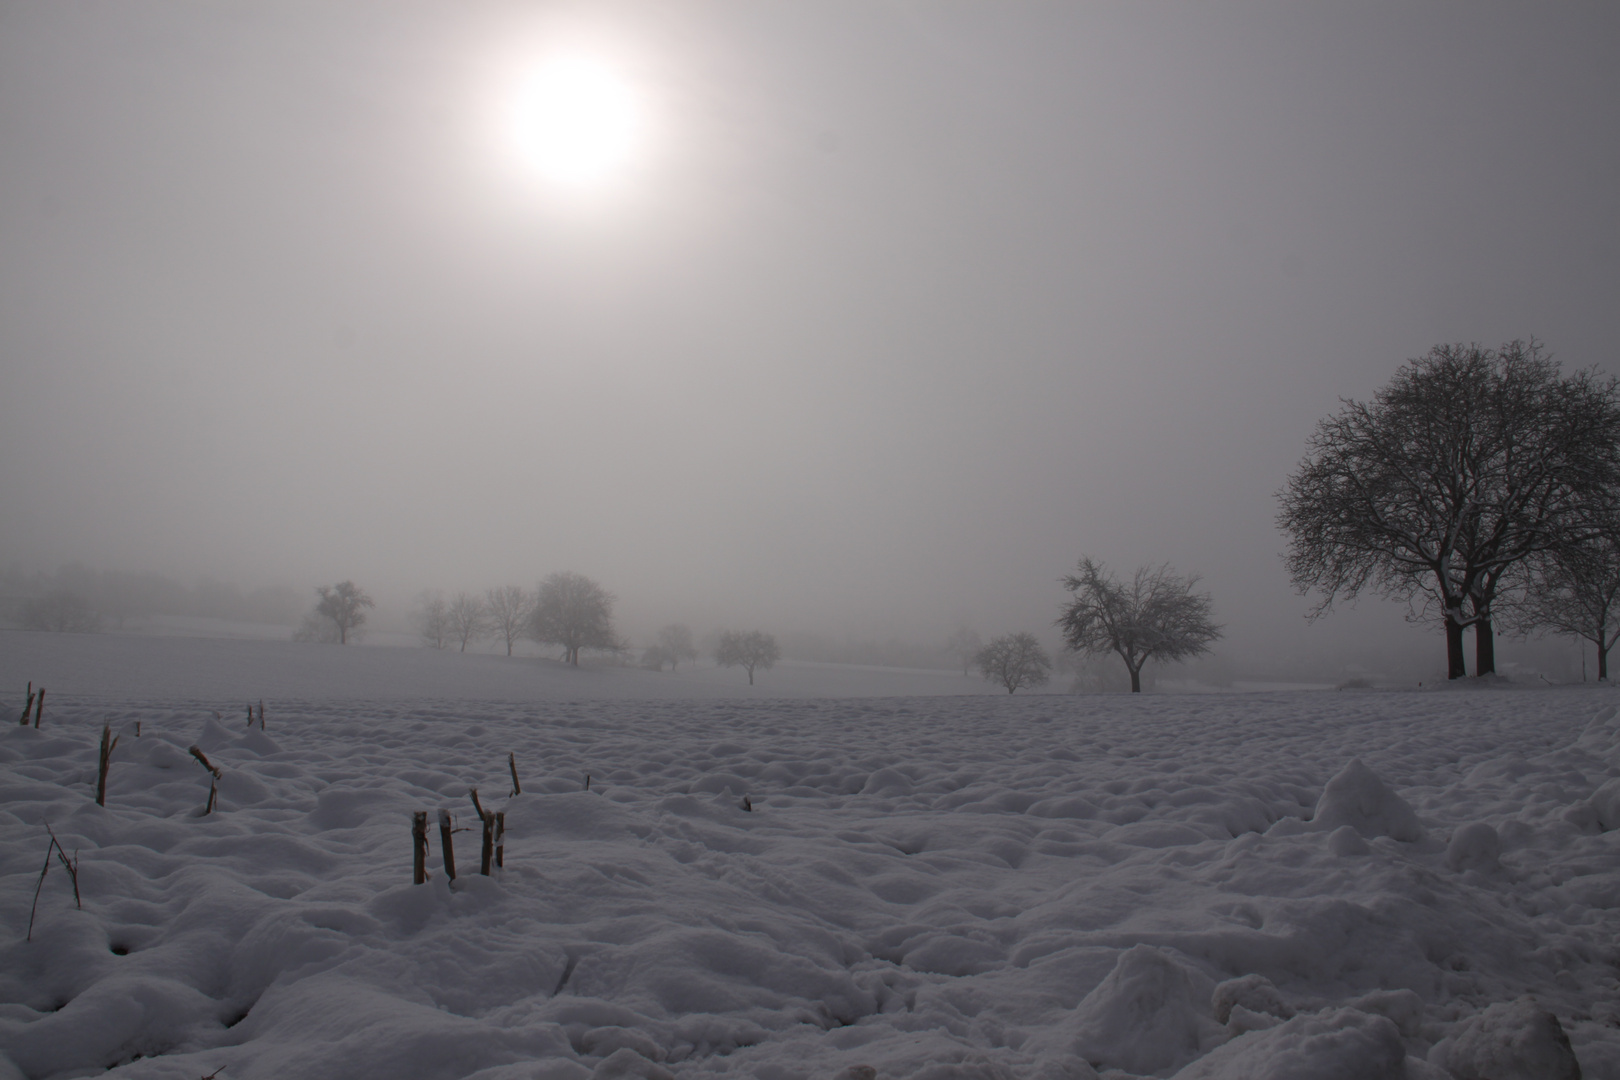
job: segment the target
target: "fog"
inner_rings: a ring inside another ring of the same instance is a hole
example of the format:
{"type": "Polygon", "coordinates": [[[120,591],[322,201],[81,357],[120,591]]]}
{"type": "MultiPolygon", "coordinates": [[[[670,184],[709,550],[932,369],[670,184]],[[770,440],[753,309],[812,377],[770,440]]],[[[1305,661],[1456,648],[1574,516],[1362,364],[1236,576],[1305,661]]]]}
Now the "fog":
{"type": "Polygon", "coordinates": [[[577,569],[615,590],[632,637],[671,619],[808,634],[941,642],[956,626],[1052,633],[1064,575],[1084,553],[1122,570],[1150,561],[1201,574],[1228,632],[1220,651],[1245,661],[1423,650],[1442,663],[1440,639],[1374,598],[1308,626],[1281,562],[1274,499],[1317,420],[1439,342],[1540,338],[1566,367],[1617,366],[1620,14],[1599,5],[1204,5],[167,3],[7,3],[0,31],[0,563],[48,570],[63,562],[302,589],[348,577],[400,605],[423,588],[479,588],[577,569]],[[546,56],[573,50],[599,57],[624,79],[641,111],[634,150],[614,175],[582,189],[540,176],[505,135],[513,88],[546,56]]]}

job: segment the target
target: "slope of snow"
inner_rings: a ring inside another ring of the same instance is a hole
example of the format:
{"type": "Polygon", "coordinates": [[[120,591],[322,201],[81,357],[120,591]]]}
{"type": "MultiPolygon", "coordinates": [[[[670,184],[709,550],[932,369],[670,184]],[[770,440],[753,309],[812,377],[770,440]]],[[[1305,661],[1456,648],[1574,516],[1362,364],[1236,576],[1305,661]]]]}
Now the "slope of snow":
{"type": "Polygon", "coordinates": [[[526,702],[269,701],[264,732],[244,725],[229,699],[52,697],[41,729],[0,729],[0,1076],[261,1077],[523,1080],[599,1077],[939,1078],[1503,1078],[1620,1075],[1620,832],[1614,832],[1620,731],[1611,690],[1197,696],[526,702]],[[434,832],[427,885],[411,885],[410,813],[454,812],[459,878],[449,881],[434,832]],[[506,868],[481,878],[470,787],[507,816],[506,868]],[[59,864],[40,889],[32,942],[24,940],[50,823],[78,864],[82,911],[59,864]],[[118,734],[104,809],[92,801],[102,723],[118,734]],[[217,811],[201,816],[211,778],[186,749],[194,743],[222,770],[217,811]],[[515,752],[525,792],[508,797],[507,753],[515,752]]]}

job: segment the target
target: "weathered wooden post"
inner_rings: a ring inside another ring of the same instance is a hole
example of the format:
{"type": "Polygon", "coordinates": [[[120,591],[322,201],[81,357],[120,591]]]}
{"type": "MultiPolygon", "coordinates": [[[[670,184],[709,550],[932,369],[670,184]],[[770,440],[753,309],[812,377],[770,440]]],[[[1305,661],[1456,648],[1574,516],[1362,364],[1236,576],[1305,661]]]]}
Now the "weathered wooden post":
{"type": "Polygon", "coordinates": [[[27,685],[27,699],[19,721],[20,726],[28,726],[35,698],[35,694],[32,687],[31,680],[27,685]]]}
{"type": "Polygon", "coordinates": [[[418,811],[413,813],[412,833],[413,845],[413,884],[421,885],[427,881],[426,858],[428,849],[427,828],[427,811],[418,811]]]}
{"type": "Polygon", "coordinates": [[[480,866],[482,876],[489,876],[493,859],[495,822],[495,816],[493,812],[487,812],[481,815],[483,827],[480,866]]]}
{"type": "Polygon", "coordinates": [[[505,816],[504,812],[496,812],[495,817],[495,865],[499,868],[504,867],[504,848],[505,816]]]}
{"type": "Polygon", "coordinates": [[[203,813],[204,817],[212,813],[217,797],[217,783],[222,774],[221,770],[210,762],[198,745],[194,744],[188,748],[191,755],[199,761],[211,775],[211,783],[209,795],[203,813]]]}
{"type": "Polygon", "coordinates": [[[438,813],[439,828],[441,837],[441,847],[445,871],[449,879],[453,881],[456,877],[456,873],[453,850],[452,831],[452,819],[448,810],[441,808],[438,813]]]}
{"type": "Polygon", "coordinates": [[[45,688],[43,685],[38,692],[37,698],[35,702],[35,708],[33,725],[35,729],[39,729],[43,708],[43,704],[45,697],[45,688]]]}
{"type": "Polygon", "coordinates": [[[521,795],[521,788],[515,763],[515,752],[509,752],[509,765],[512,781],[512,787],[511,796],[521,795]]]}
{"type": "Polygon", "coordinates": [[[469,796],[475,807],[475,811],[481,820],[485,812],[478,795],[477,787],[469,789],[469,796]]]}
{"type": "Polygon", "coordinates": [[[104,724],[100,747],[96,801],[99,806],[105,806],[105,794],[106,780],[111,753],[115,749],[118,739],[110,735],[110,725],[104,724]]]}

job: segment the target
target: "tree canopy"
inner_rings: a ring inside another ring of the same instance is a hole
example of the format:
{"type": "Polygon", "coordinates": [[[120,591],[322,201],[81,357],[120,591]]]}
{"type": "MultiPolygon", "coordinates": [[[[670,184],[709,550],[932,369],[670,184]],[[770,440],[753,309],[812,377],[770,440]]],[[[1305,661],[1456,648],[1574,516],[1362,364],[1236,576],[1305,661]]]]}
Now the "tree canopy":
{"type": "Polygon", "coordinates": [[[1165,564],[1137,568],[1129,583],[1122,583],[1100,563],[1083,556],[1075,573],[1064,578],[1064,585],[1074,596],[1057,622],[1070,649],[1086,653],[1113,652],[1120,656],[1130,673],[1132,693],[1141,691],[1140,671],[1147,660],[1176,661],[1203,653],[1223,632],[1211,619],[1211,597],[1194,591],[1199,577],[1177,575],[1165,564]]]}

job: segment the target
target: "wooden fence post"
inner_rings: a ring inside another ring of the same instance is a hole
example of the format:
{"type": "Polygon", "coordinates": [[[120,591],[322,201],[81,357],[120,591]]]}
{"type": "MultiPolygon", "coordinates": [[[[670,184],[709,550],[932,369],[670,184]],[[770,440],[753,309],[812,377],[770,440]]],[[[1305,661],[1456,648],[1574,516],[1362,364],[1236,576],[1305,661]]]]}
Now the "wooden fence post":
{"type": "Polygon", "coordinates": [[[499,868],[504,867],[504,850],[505,816],[504,812],[496,812],[495,817],[495,865],[499,868]]]}
{"type": "Polygon", "coordinates": [[[19,721],[20,726],[28,726],[35,698],[35,694],[32,687],[31,680],[27,685],[27,699],[19,721]]]}
{"type": "Polygon", "coordinates": [[[483,826],[480,867],[482,876],[490,876],[493,853],[493,841],[495,826],[495,816],[493,812],[482,813],[482,822],[483,826]]]}
{"type": "Polygon", "coordinates": [[[43,704],[45,697],[45,688],[43,684],[38,693],[35,703],[34,721],[33,725],[35,729],[39,729],[43,708],[43,704]]]}
{"type": "Polygon", "coordinates": [[[452,822],[449,810],[441,808],[438,813],[438,818],[444,867],[448,878],[453,881],[456,876],[452,836],[452,822]]]}
{"type": "Polygon", "coordinates": [[[427,811],[418,811],[413,813],[412,833],[413,845],[413,884],[421,885],[427,881],[426,858],[428,848],[427,831],[427,811]]]}
{"type": "Polygon", "coordinates": [[[509,752],[509,765],[512,781],[512,787],[511,796],[521,795],[521,788],[515,763],[515,752],[509,752]]]}
{"type": "Polygon", "coordinates": [[[99,806],[105,806],[105,787],[111,752],[115,749],[118,739],[111,736],[110,725],[104,725],[100,746],[96,801],[99,806]]]}

